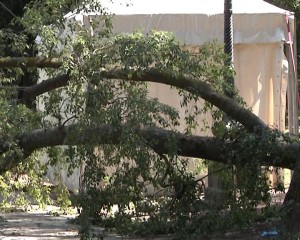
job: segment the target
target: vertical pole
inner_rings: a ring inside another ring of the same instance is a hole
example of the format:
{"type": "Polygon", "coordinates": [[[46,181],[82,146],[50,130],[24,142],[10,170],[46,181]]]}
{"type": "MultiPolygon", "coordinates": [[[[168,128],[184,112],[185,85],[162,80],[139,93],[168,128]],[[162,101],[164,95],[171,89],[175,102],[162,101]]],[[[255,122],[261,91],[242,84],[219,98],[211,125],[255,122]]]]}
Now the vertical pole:
{"type": "MultiPolygon", "coordinates": [[[[224,0],[224,47],[225,59],[224,63],[228,68],[233,69],[234,67],[234,62],[233,64],[234,59],[233,48],[233,29],[232,0],[224,0]]],[[[225,83],[226,81],[228,86],[228,87],[224,89],[224,94],[233,99],[234,95],[234,79],[233,75],[229,75],[224,78],[225,83]]],[[[233,180],[234,184],[238,185],[238,166],[234,165],[232,170],[233,172],[233,180]]],[[[228,123],[228,120],[226,116],[224,116],[224,121],[228,123]]]]}
{"type": "MultiPolygon", "coordinates": [[[[233,68],[233,26],[232,5],[232,0],[224,0],[224,52],[226,56],[224,64],[230,68],[233,68]]],[[[233,76],[229,76],[224,79],[227,83],[233,87],[234,83],[234,79],[233,76]]],[[[232,98],[233,96],[234,95],[232,91],[228,91],[228,89],[225,89],[225,93],[227,96],[232,98]]]]}
{"type": "MultiPolygon", "coordinates": [[[[229,68],[233,68],[233,27],[232,4],[232,0],[224,0],[224,52],[226,55],[224,62],[225,66],[228,66],[229,68]]],[[[206,193],[206,198],[217,202],[224,201],[225,191],[222,187],[222,183],[217,175],[213,174],[208,176],[208,187],[206,193]]],[[[228,97],[233,98],[234,96],[234,91],[230,90],[234,88],[234,77],[230,75],[226,75],[223,80],[227,82],[228,87],[224,88],[224,92],[228,97]]],[[[212,173],[215,169],[212,167],[208,167],[208,174],[212,173]]],[[[224,116],[224,121],[227,122],[229,121],[227,117],[228,116],[224,116]]]]}
{"type": "MultiPolygon", "coordinates": [[[[299,125],[298,112],[299,106],[298,91],[297,57],[296,36],[297,32],[296,31],[296,21],[295,19],[292,26],[287,16],[287,25],[288,31],[290,38],[288,43],[285,44],[286,48],[285,54],[287,58],[288,62],[288,89],[287,93],[288,109],[288,123],[289,133],[292,135],[299,135],[299,125]],[[290,34],[294,33],[293,36],[290,34]]],[[[292,170],[284,169],[285,174],[284,177],[284,185],[288,187],[294,174],[292,170]]]]}

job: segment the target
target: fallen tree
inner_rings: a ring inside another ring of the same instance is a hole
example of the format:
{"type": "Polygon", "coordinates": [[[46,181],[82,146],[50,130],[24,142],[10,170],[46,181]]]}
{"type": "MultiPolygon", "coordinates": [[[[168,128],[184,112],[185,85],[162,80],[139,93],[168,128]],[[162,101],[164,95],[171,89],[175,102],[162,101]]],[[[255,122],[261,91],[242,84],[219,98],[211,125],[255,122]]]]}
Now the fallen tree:
{"type": "MultiPolygon", "coordinates": [[[[263,183],[267,184],[257,171],[260,166],[273,166],[294,169],[293,179],[285,200],[286,206],[298,206],[300,202],[298,186],[300,172],[298,139],[279,132],[264,124],[243,102],[239,97],[232,99],[226,96],[222,90],[231,88],[223,79],[232,73],[223,63],[224,58],[218,46],[212,45],[199,49],[199,53],[193,54],[181,48],[172,35],[155,31],[144,37],[138,33],[121,36],[110,36],[108,28],[94,37],[90,36],[86,30],[77,26],[70,39],[56,37],[58,32],[64,27],[63,18],[52,26],[52,30],[44,29],[49,20],[33,23],[32,20],[50,8],[59,8],[55,1],[45,5],[33,1],[21,23],[30,34],[39,34],[43,40],[38,47],[40,57],[8,56],[1,56],[0,63],[2,83],[1,88],[0,126],[2,138],[0,142],[0,172],[3,176],[9,171],[29,171],[33,165],[27,165],[35,154],[45,148],[50,158],[50,164],[58,164],[59,158],[65,158],[70,172],[84,162],[85,168],[84,179],[87,189],[83,197],[82,207],[88,209],[88,213],[98,215],[102,207],[108,209],[115,203],[119,205],[120,213],[124,215],[131,202],[137,205],[143,200],[143,193],[146,188],[142,183],[150,182],[155,186],[172,187],[176,194],[170,204],[169,211],[178,211],[172,207],[177,204],[179,210],[189,212],[195,208],[198,198],[194,199],[197,180],[186,171],[187,162],[178,158],[179,156],[205,159],[223,164],[239,166],[251,175],[256,171],[254,185],[245,185],[244,189],[256,192],[267,191],[263,183]],[[186,131],[179,131],[180,120],[177,110],[148,97],[148,82],[164,84],[177,89],[182,99],[182,107],[192,104],[196,106],[186,121],[186,131]],[[14,81],[17,77],[32,69],[44,69],[48,78],[28,86],[18,86],[14,81]],[[212,113],[213,124],[206,127],[216,127],[216,134],[209,136],[204,130],[202,136],[194,133],[201,124],[195,118],[203,113],[212,113]],[[23,100],[34,99],[43,108],[29,109],[15,97],[21,91],[23,100]],[[106,186],[101,193],[102,201],[98,197],[98,183],[105,180],[106,186]],[[226,127],[222,117],[225,114],[230,117],[231,126],[226,127]],[[116,169],[113,176],[106,172],[107,168],[116,169]],[[102,203],[91,205],[90,199],[98,200],[102,203]],[[102,157],[95,153],[95,148],[103,152],[102,157]],[[64,49],[55,49],[57,44],[63,44],[64,49]],[[41,13],[34,11],[37,7],[42,9],[41,13]],[[147,56],[143,56],[140,52],[148,52],[147,56]],[[64,146],[59,151],[55,146],[64,146]],[[199,105],[200,99],[205,100],[199,105]],[[261,188],[255,185],[262,184],[261,188]]],[[[262,197],[257,198],[251,206],[253,208],[262,197]]],[[[73,29],[77,24],[71,22],[73,29]]],[[[234,192],[240,187],[235,185],[234,192]]]]}
{"type": "MultiPolygon", "coordinates": [[[[232,99],[213,90],[208,84],[191,78],[187,78],[183,76],[175,77],[168,73],[161,73],[157,69],[153,69],[143,72],[143,75],[132,73],[129,78],[128,71],[120,69],[100,72],[108,81],[119,79],[130,81],[145,81],[161,83],[188,91],[206,100],[227,114],[233,119],[237,121],[251,133],[267,130],[272,131],[272,129],[265,125],[255,114],[232,99]]],[[[221,157],[225,139],[214,137],[204,137],[192,135],[179,134],[178,149],[178,154],[182,156],[208,159],[214,161],[226,163],[226,160],[221,157]]],[[[18,141],[26,156],[37,149],[49,146],[66,145],[74,145],[87,143],[86,139],[79,141],[69,142],[67,137],[68,133],[74,126],[60,126],[50,129],[38,129],[31,132],[24,133],[18,137],[18,141]]],[[[300,145],[296,143],[286,143],[279,139],[277,147],[281,153],[279,162],[274,161],[274,154],[271,154],[261,161],[261,165],[281,167],[293,169],[297,159],[297,155],[300,145]]],[[[70,79],[69,74],[64,74],[41,82],[31,86],[23,88],[24,96],[36,97],[40,95],[56,89],[67,86],[70,79]]],[[[82,131],[82,136],[92,136],[88,133],[94,132],[98,132],[96,139],[93,139],[92,143],[99,144],[110,144],[118,143],[118,138],[123,126],[116,127],[108,125],[101,125],[97,126],[87,126],[82,131]]],[[[153,146],[158,152],[167,153],[163,143],[173,131],[157,128],[141,129],[137,127],[141,134],[146,136],[148,142],[158,141],[157,146],[153,146]]],[[[31,66],[38,68],[40,65],[40,58],[35,59],[31,58],[31,66]]],[[[9,150],[9,146],[5,147],[5,141],[3,141],[3,146],[1,146],[2,154],[9,150]]],[[[56,59],[56,67],[60,67],[63,64],[56,59]]],[[[42,67],[47,67],[52,68],[53,66],[50,62],[49,66],[46,64],[42,67]]],[[[17,63],[9,67],[18,67],[17,63]]],[[[0,172],[10,170],[7,167],[0,172]]],[[[0,66],[3,68],[8,65],[4,64],[0,66]]],[[[7,162],[3,166],[10,166],[7,162]]],[[[26,57],[21,59],[26,62],[26,57]]],[[[43,59],[46,62],[52,61],[43,59]]],[[[1,62],[5,62],[2,58],[1,62]]]]}

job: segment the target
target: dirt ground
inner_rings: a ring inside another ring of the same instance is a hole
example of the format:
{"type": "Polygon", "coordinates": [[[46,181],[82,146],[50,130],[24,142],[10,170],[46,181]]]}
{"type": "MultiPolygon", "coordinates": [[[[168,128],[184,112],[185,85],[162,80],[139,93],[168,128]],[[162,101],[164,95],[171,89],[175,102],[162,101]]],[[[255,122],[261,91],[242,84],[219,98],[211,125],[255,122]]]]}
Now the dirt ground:
{"type": "Polygon", "coordinates": [[[4,213],[0,213],[1,218],[0,221],[0,239],[10,240],[21,239],[31,240],[40,239],[61,239],[59,240],[68,239],[79,239],[78,234],[78,227],[75,225],[68,224],[68,219],[74,216],[55,216],[51,214],[50,209],[55,209],[50,207],[44,211],[33,209],[27,212],[19,211],[4,213]]]}
{"type": "MultiPolygon", "coordinates": [[[[46,210],[40,210],[33,206],[33,208],[26,212],[19,210],[8,212],[0,212],[0,240],[71,240],[69,239],[77,240],[81,239],[78,235],[79,226],[71,223],[70,219],[74,219],[77,215],[57,215],[58,208],[49,205],[46,210]]],[[[115,240],[131,239],[138,240],[137,238],[126,238],[109,232],[105,232],[103,228],[97,227],[92,227],[92,234],[95,236],[94,239],[115,240]]],[[[157,237],[154,239],[158,240],[171,239],[170,237],[157,237]]]]}
{"type": "MultiPolygon", "coordinates": [[[[77,215],[60,215],[56,214],[59,209],[53,206],[49,206],[44,210],[40,210],[34,206],[26,212],[22,211],[0,212],[0,240],[68,240],[73,239],[79,240],[80,238],[78,235],[79,226],[71,223],[70,219],[74,219],[77,215]]],[[[273,230],[266,224],[261,224],[255,227],[241,231],[235,232],[230,232],[223,234],[215,234],[206,238],[199,238],[199,239],[222,240],[248,240],[279,239],[280,236],[260,236],[264,231],[269,232],[273,230]]],[[[93,228],[94,239],[115,240],[123,240],[127,239],[134,240],[169,240],[173,238],[170,236],[159,236],[143,238],[130,238],[111,233],[106,231],[102,228],[98,227],[93,228]]],[[[273,201],[278,203],[282,201],[283,196],[273,198],[273,201]]]]}
{"type": "MultiPolygon", "coordinates": [[[[55,216],[55,207],[49,205],[48,209],[41,211],[42,210],[32,209],[27,212],[19,211],[7,213],[0,213],[0,240],[35,240],[39,239],[43,240],[60,240],[81,239],[78,235],[79,225],[71,224],[69,220],[75,218],[77,215],[65,215],[55,216]]],[[[263,229],[265,226],[260,226],[259,228],[246,230],[237,232],[230,232],[223,234],[215,234],[205,239],[218,240],[248,240],[273,239],[269,237],[262,237],[260,236],[263,231],[271,231],[271,229],[263,229]]],[[[141,238],[130,238],[119,236],[120,235],[105,232],[103,228],[93,228],[95,239],[114,240],[128,239],[133,240],[142,240],[141,238]]],[[[168,240],[173,238],[170,236],[157,236],[153,237],[143,238],[143,240],[168,240]]]]}
{"type": "MultiPolygon", "coordinates": [[[[0,240],[72,240],[79,240],[80,238],[78,235],[79,226],[69,223],[72,218],[77,217],[74,215],[70,215],[54,216],[46,211],[41,211],[33,210],[35,211],[23,212],[0,213],[0,240]]],[[[135,240],[139,240],[136,238],[128,238],[120,236],[116,234],[104,232],[104,229],[97,227],[93,228],[94,239],[115,240],[128,239],[135,240]]],[[[156,240],[160,240],[171,239],[170,237],[155,237],[156,240]]]]}

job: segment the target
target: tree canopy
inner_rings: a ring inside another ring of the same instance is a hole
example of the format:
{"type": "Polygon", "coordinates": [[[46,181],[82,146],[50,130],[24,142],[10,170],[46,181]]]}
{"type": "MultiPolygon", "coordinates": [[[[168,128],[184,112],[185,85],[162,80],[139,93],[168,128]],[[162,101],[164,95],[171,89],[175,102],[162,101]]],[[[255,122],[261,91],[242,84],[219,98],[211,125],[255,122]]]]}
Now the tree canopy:
{"type": "MultiPolygon", "coordinates": [[[[223,226],[234,225],[233,216],[242,221],[245,211],[250,217],[259,202],[269,200],[267,170],[257,171],[261,166],[283,167],[295,170],[294,179],[296,185],[299,169],[299,140],[270,128],[251,112],[237,93],[233,99],[226,96],[223,90],[237,92],[225,79],[235,73],[225,65],[222,47],[214,43],[208,44],[191,52],[184,48],[171,33],[152,31],[145,36],[138,32],[130,34],[112,35],[111,16],[102,7],[100,2],[91,0],[79,1],[66,0],[46,1],[33,0],[22,2],[17,10],[5,0],[1,9],[11,19],[0,26],[0,118],[0,174],[0,187],[6,196],[15,189],[24,189],[42,204],[48,204],[49,187],[43,185],[43,178],[50,166],[66,168],[70,174],[80,166],[84,166],[83,185],[75,204],[82,208],[82,220],[92,216],[105,224],[113,205],[119,206],[114,218],[121,231],[127,230],[132,218],[150,227],[140,231],[160,231],[195,232],[194,225],[189,225],[187,220],[192,219],[202,231],[216,230],[218,226],[206,221],[207,216],[214,220],[222,208],[231,212],[223,215],[223,226]],[[239,184],[233,184],[232,171],[226,171],[229,192],[227,201],[217,208],[202,200],[203,180],[196,177],[197,172],[187,171],[188,161],[186,157],[199,158],[220,164],[219,169],[232,169],[232,165],[238,166],[239,184]],[[184,131],[179,131],[181,121],[177,110],[148,95],[149,83],[160,83],[176,89],[181,99],[181,107],[193,106],[184,120],[184,131]],[[71,12],[92,11],[100,13],[101,30],[92,35],[86,28],[70,18],[66,19],[65,14],[71,12]],[[210,114],[214,124],[208,124],[205,118],[200,123],[197,117],[203,114],[210,114]],[[26,183],[16,183],[20,174],[27,174],[30,180],[26,183]],[[230,125],[224,124],[224,114],[230,118],[230,125]],[[203,128],[202,134],[196,134],[195,129],[203,128]],[[149,185],[158,191],[150,194],[149,185]],[[211,129],[213,134],[207,134],[211,129]]],[[[292,183],[286,202],[299,202],[298,191],[292,183]]],[[[58,188],[61,197],[68,194],[63,185],[58,188]]],[[[62,178],[58,170],[57,177],[62,178]]]]}

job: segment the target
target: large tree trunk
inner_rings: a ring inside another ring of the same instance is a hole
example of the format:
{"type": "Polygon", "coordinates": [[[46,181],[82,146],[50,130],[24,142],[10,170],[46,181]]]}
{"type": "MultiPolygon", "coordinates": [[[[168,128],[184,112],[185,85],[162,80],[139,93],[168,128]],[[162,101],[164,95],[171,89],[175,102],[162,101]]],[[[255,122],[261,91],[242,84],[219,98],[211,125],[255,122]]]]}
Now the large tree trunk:
{"type": "Polygon", "coordinates": [[[299,157],[298,157],[292,178],[289,189],[284,200],[283,207],[282,205],[283,220],[284,226],[288,232],[292,233],[296,233],[300,232],[300,161],[299,157]]]}

